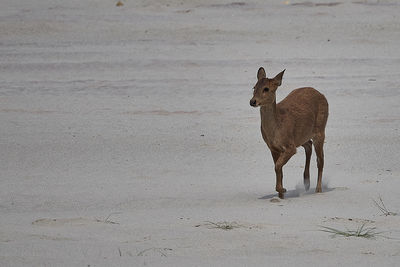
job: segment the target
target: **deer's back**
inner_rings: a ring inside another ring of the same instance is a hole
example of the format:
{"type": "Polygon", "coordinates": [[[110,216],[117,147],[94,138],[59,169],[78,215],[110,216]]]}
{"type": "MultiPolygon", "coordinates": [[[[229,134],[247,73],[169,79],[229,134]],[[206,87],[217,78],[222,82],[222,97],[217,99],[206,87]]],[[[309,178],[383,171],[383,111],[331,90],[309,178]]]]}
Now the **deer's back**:
{"type": "Polygon", "coordinates": [[[309,140],[315,134],[321,131],[324,131],[328,116],[328,103],[324,95],[313,88],[309,87],[299,88],[292,91],[287,97],[277,104],[277,111],[278,115],[281,119],[282,123],[287,124],[288,128],[293,128],[294,133],[297,140],[297,145],[301,145],[301,142],[309,140]]]}

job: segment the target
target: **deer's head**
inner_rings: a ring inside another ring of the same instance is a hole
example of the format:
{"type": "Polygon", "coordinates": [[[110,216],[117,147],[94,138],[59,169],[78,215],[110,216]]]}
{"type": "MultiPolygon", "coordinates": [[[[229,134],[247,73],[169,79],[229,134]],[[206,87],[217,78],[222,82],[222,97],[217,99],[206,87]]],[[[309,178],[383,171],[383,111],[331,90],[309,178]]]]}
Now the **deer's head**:
{"type": "Polygon", "coordinates": [[[272,79],[267,78],[264,68],[260,67],[257,74],[257,78],[258,80],[254,87],[253,97],[250,101],[250,105],[254,107],[273,104],[276,100],[276,92],[277,88],[281,85],[282,81],[283,73],[284,75],[285,69],[281,72],[272,79]]]}

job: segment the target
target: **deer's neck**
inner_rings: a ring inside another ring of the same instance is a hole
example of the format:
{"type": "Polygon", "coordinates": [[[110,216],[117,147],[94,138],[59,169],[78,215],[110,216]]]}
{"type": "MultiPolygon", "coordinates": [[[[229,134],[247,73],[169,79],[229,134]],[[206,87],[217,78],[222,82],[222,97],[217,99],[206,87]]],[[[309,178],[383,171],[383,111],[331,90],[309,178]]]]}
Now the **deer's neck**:
{"type": "Polygon", "coordinates": [[[262,128],[265,134],[266,134],[271,137],[273,137],[276,130],[277,130],[278,126],[278,121],[276,107],[276,101],[273,102],[273,103],[269,105],[265,105],[260,107],[261,123],[262,128]]]}

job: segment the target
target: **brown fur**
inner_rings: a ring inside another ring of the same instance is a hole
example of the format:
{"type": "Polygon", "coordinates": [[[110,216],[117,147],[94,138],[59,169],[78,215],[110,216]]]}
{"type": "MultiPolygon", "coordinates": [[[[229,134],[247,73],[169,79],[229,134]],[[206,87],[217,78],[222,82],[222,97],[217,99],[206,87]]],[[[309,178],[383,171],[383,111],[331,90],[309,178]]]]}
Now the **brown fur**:
{"type": "Polygon", "coordinates": [[[282,183],[283,177],[282,168],[295,153],[297,147],[301,146],[305,147],[306,161],[304,173],[304,184],[307,191],[309,188],[309,168],[313,143],[317,156],[318,178],[317,183],[316,192],[322,192],[322,176],[324,161],[324,156],[323,147],[325,136],[325,128],[328,116],[328,103],[325,97],[319,92],[313,88],[309,87],[299,88],[294,90],[284,99],[280,103],[276,104],[276,90],[281,84],[283,75],[285,70],[280,73],[271,79],[266,77],[265,70],[261,67],[256,75],[258,80],[254,88],[254,93],[253,97],[250,101],[250,105],[256,107],[260,106],[261,124],[261,132],[263,138],[270,150],[275,164],[276,180],[276,190],[279,194],[279,198],[283,198],[286,191],[282,183]]]}

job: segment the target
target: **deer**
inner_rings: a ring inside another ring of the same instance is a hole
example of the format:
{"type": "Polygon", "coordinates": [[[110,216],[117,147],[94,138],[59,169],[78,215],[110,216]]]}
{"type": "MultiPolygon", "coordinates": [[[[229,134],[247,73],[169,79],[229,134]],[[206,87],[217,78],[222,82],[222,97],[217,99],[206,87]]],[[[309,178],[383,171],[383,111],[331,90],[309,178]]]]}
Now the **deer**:
{"type": "Polygon", "coordinates": [[[324,151],[325,129],[328,117],[328,102],[324,95],[312,87],[303,87],[294,90],[290,93],[280,102],[276,104],[276,91],[280,85],[281,87],[283,75],[286,69],[279,73],[273,78],[267,78],[264,68],[260,67],[257,73],[257,81],[253,89],[253,96],[250,101],[251,107],[260,107],[261,125],[261,131],[262,137],[271,152],[275,167],[276,181],[276,188],[279,198],[284,199],[284,194],[287,190],[283,186],[283,175],[282,168],[296,152],[298,147],[302,146],[305,150],[306,161],[303,176],[303,180],[306,191],[310,189],[310,174],[309,170],[313,144],[317,158],[318,177],[317,179],[316,194],[322,192],[322,176],[324,164],[324,151]]]}

